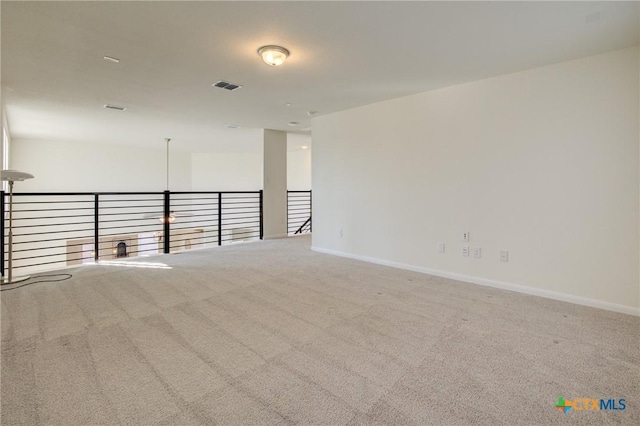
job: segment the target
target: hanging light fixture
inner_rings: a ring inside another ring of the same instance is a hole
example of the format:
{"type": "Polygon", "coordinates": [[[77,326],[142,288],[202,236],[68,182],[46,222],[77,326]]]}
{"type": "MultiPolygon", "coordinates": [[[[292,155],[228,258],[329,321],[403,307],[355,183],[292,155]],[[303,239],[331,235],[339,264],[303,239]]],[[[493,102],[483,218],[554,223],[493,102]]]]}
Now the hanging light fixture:
{"type": "MultiPolygon", "coordinates": [[[[160,223],[172,223],[179,217],[193,216],[194,215],[188,212],[183,212],[177,213],[172,210],[166,217],[164,214],[149,213],[142,215],[146,219],[158,219],[160,223]]],[[[170,175],[169,171],[170,163],[170,155],[169,144],[172,139],[170,138],[165,138],[166,148],[166,191],[170,191],[170,175]]]]}
{"type": "MultiPolygon", "coordinates": [[[[9,219],[8,242],[8,277],[2,277],[2,284],[12,284],[27,280],[31,276],[15,277],[13,275],[13,190],[14,182],[34,178],[31,174],[14,170],[2,170],[0,173],[1,180],[9,182],[9,219]]],[[[0,217],[0,220],[4,220],[4,217],[0,217]]],[[[1,215],[5,215],[3,211],[1,215]]]]}
{"type": "Polygon", "coordinates": [[[274,66],[278,66],[283,64],[289,55],[291,53],[285,48],[280,46],[272,45],[268,45],[259,48],[257,52],[261,56],[263,60],[267,65],[274,66]]]}

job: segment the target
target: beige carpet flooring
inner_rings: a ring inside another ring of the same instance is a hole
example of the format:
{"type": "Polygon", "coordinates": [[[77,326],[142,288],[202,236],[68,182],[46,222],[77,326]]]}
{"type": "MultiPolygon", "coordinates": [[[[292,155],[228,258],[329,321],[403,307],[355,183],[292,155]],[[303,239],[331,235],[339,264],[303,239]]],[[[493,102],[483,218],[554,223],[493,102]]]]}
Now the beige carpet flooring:
{"type": "Polygon", "coordinates": [[[162,262],[173,269],[138,268],[118,266],[87,266],[70,270],[74,278],[60,283],[40,284],[1,293],[2,311],[1,412],[3,425],[160,424],[276,425],[281,424],[360,425],[376,424],[429,425],[640,424],[640,318],[315,253],[310,250],[309,236],[245,244],[131,261],[162,262]],[[627,410],[614,412],[560,412],[553,407],[558,398],[625,398],[627,410]]]}

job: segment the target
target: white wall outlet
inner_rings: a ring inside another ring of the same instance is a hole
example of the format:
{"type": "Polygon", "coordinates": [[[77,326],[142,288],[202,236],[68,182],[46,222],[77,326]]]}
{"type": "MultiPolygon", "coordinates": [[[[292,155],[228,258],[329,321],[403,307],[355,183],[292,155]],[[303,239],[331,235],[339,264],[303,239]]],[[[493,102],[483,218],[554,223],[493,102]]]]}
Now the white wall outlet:
{"type": "Polygon", "coordinates": [[[508,250],[500,250],[500,261],[503,262],[508,262],[509,257],[509,253],[508,250]]]}
{"type": "Polygon", "coordinates": [[[437,247],[438,254],[439,253],[444,253],[445,251],[445,243],[443,242],[438,242],[437,247]]]}
{"type": "Polygon", "coordinates": [[[467,257],[469,256],[469,246],[467,245],[463,245],[462,248],[462,256],[467,257]]]}
{"type": "Polygon", "coordinates": [[[477,247],[476,247],[474,248],[473,249],[473,257],[476,258],[481,258],[481,248],[477,247]]]}
{"type": "Polygon", "coordinates": [[[461,235],[462,241],[469,242],[470,240],[469,232],[467,231],[463,231],[461,235]]]}
{"type": "Polygon", "coordinates": [[[342,238],[343,236],[343,229],[338,229],[337,232],[338,237],[342,238]]]}

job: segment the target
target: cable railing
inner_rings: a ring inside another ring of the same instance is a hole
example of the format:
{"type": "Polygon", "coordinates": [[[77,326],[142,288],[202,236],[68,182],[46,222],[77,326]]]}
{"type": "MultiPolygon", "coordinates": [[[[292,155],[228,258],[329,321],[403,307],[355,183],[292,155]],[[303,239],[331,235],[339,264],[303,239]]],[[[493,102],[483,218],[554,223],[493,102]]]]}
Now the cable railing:
{"type": "MultiPolygon", "coordinates": [[[[13,193],[13,227],[12,268],[18,274],[29,273],[107,260],[176,252],[263,238],[262,191],[232,192],[162,192],[34,193],[13,193]]],[[[0,235],[3,239],[3,248],[0,252],[0,271],[4,276],[8,258],[8,220],[0,220],[0,235]]],[[[0,212],[7,213],[10,207],[3,191],[0,200],[0,212]]]]}
{"type": "Polygon", "coordinates": [[[287,231],[289,235],[295,235],[305,233],[310,233],[312,230],[312,194],[311,189],[307,191],[287,191],[287,231]]]}

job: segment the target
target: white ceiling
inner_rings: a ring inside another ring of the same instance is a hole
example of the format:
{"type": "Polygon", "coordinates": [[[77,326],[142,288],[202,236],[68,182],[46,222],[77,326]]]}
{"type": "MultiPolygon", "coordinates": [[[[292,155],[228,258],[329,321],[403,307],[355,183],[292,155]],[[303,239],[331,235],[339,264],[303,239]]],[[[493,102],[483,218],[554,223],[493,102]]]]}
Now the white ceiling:
{"type": "Polygon", "coordinates": [[[639,39],[639,2],[174,2],[1,2],[1,61],[2,93],[12,137],[21,138],[163,146],[164,137],[172,137],[176,148],[206,151],[242,143],[259,128],[299,131],[312,125],[306,111],[317,111],[321,115],[397,97],[636,45],[639,39]],[[289,60],[282,67],[272,68],[263,64],[255,49],[266,44],[279,44],[292,51],[289,60]],[[245,86],[235,93],[211,87],[212,82],[222,79],[245,86]],[[103,109],[104,103],[128,107],[125,113],[103,109]],[[122,60],[117,64],[102,60],[106,54],[122,60]],[[227,124],[241,125],[244,129],[226,129],[227,124]],[[301,122],[296,128],[286,125],[291,121],[301,122]]]}

